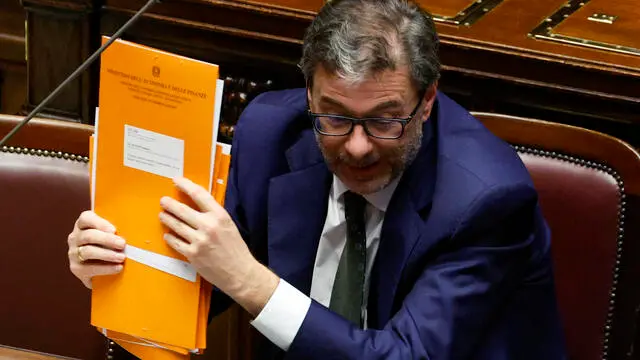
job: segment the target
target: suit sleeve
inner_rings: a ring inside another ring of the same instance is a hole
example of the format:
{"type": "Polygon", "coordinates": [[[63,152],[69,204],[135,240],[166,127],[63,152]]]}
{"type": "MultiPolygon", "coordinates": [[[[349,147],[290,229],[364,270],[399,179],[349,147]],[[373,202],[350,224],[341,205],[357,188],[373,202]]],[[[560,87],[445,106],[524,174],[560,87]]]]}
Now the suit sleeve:
{"type": "MultiPolygon", "coordinates": [[[[234,138],[231,151],[232,151],[226,192],[224,205],[225,209],[230,215],[240,232],[244,240],[248,242],[248,233],[243,223],[244,215],[239,200],[237,181],[238,174],[237,163],[237,153],[240,148],[237,143],[237,138],[234,138]]],[[[218,289],[214,287],[212,292],[210,312],[209,313],[209,321],[226,310],[234,302],[230,297],[218,289]]]]}
{"type": "Polygon", "coordinates": [[[491,188],[476,197],[455,227],[452,237],[438,251],[439,255],[424,264],[424,269],[397,311],[382,330],[360,329],[316,302],[312,302],[306,317],[288,352],[295,358],[316,359],[426,359],[433,360],[468,359],[479,342],[488,321],[522,279],[524,269],[533,252],[537,217],[537,197],[535,192],[528,184],[509,188],[491,188]]]}

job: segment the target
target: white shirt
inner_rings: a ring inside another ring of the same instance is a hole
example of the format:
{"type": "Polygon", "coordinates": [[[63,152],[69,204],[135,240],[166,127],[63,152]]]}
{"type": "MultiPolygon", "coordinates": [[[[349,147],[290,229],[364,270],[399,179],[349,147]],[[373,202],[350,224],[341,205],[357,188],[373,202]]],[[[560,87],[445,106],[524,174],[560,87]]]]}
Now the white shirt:
{"type": "MultiPolygon", "coordinates": [[[[346,221],[344,211],[344,194],[348,189],[334,174],[332,187],[329,196],[327,215],[317,251],[310,293],[310,298],[282,279],[275,291],[262,311],[251,323],[255,328],[276,345],[285,351],[289,348],[305,318],[311,304],[311,298],[324,306],[329,307],[333,285],[343,249],[346,242],[346,221]]],[[[381,230],[386,210],[399,180],[397,179],[384,189],[378,192],[363,196],[367,201],[365,218],[366,228],[366,262],[364,300],[362,310],[365,327],[367,326],[367,305],[370,275],[379,244],[381,230]]]]}

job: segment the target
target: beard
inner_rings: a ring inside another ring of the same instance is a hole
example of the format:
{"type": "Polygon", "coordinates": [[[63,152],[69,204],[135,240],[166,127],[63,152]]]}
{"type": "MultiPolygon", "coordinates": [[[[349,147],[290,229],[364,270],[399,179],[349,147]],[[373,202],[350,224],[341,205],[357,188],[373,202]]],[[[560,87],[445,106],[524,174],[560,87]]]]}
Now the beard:
{"type": "Polygon", "coordinates": [[[323,142],[323,135],[316,133],[316,139],[328,167],[344,183],[353,191],[364,195],[382,190],[399,177],[410,165],[415,159],[421,147],[423,135],[422,123],[414,124],[413,129],[409,128],[403,137],[397,140],[380,140],[384,141],[396,141],[395,146],[379,149],[374,145],[374,150],[360,158],[354,158],[341,147],[332,147],[323,142]],[[381,170],[369,178],[365,179],[350,178],[339,170],[343,166],[354,168],[364,168],[373,165],[379,162],[384,162],[381,170]]]}

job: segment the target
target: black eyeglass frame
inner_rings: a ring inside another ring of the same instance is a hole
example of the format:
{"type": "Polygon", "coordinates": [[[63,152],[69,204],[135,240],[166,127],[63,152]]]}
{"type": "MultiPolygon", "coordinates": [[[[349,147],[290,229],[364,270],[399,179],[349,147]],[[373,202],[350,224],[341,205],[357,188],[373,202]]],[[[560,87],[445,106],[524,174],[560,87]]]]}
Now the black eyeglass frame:
{"type": "Polygon", "coordinates": [[[395,140],[401,138],[404,134],[405,128],[413,119],[416,115],[423,101],[426,91],[421,91],[420,94],[419,101],[411,113],[406,118],[382,118],[376,117],[360,118],[356,118],[343,115],[320,113],[315,113],[311,111],[309,104],[309,99],[307,99],[307,112],[312,122],[315,131],[324,136],[346,136],[352,133],[355,125],[361,124],[367,135],[374,138],[389,140],[395,140]],[[384,137],[373,135],[369,130],[367,126],[367,121],[373,121],[396,122],[401,124],[402,128],[400,134],[396,137],[384,137]],[[349,120],[351,123],[349,130],[342,134],[332,134],[324,132],[318,128],[316,119],[320,117],[330,117],[338,119],[349,120]]]}

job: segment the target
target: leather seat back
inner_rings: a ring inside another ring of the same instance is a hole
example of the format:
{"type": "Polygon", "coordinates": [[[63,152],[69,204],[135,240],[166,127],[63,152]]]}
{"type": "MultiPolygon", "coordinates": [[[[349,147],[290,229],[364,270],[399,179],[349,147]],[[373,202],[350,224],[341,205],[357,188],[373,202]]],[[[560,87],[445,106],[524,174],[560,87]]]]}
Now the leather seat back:
{"type": "MultiPolygon", "coordinates": [[[[82,211],[90,208],[88,172],[88,140],[93,127],[58,121],[36,120],[23,128],[6,148],[0,149],[0,226],[2,230],[0,238],[0,285],[2,304],[0,311],[0,344],[47,353],[82,359],[103,359],[107,356],[105,339],[90,323],[90,292],[70,272],[67,260],[67,236],[72,229],[75,220],[82,211]]],[[[19,121],[18,117],[0,116],[0,137],[19,121]]]]}
{"type": "Polygon", "coordinates": [[[639,304],[640,274],[640,249],[637,244],[640,239],[640,223],[624,221],[631,216],[640,217],[640,155],[625,143],[600,133],[563,125],[486,113],[475,115],[492,131],[515,147],[528,169],[538,190],[541,207],[551,229],[553,258],[558,300],[564,327],[570,359],[581,360],[621,359],[634,350],[634,336],[637,317],[635,311],[639,304]]]}

